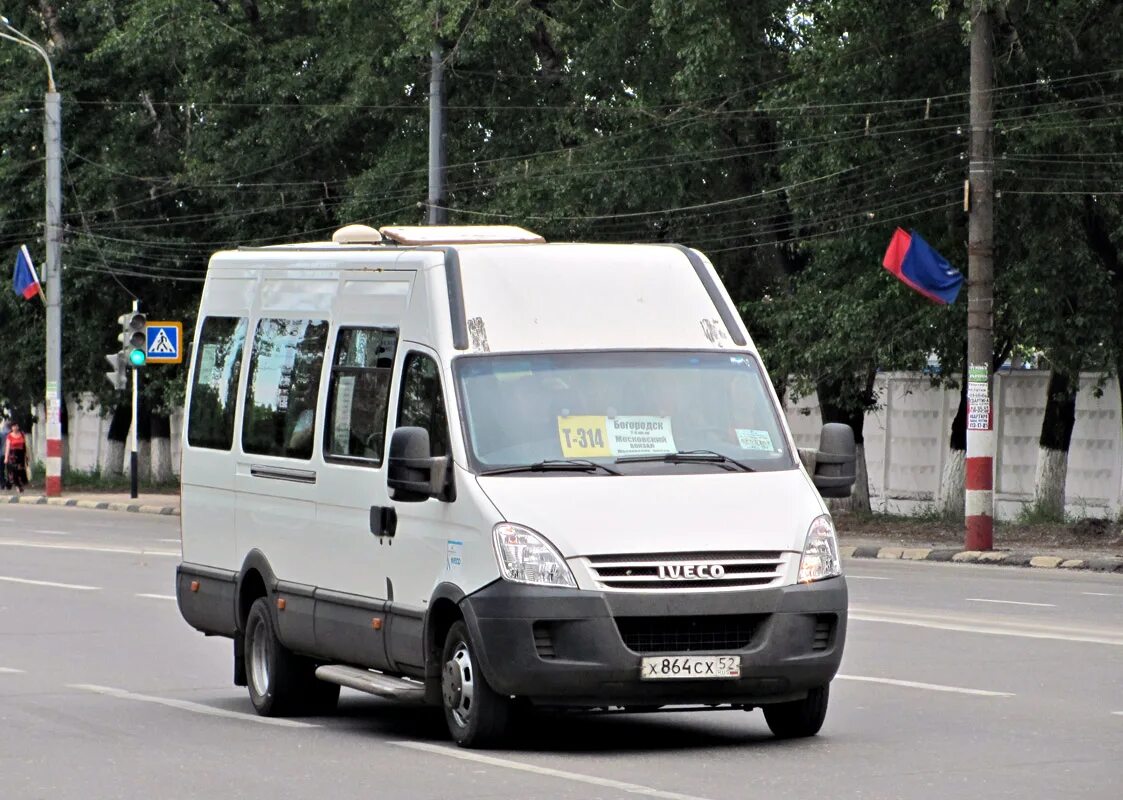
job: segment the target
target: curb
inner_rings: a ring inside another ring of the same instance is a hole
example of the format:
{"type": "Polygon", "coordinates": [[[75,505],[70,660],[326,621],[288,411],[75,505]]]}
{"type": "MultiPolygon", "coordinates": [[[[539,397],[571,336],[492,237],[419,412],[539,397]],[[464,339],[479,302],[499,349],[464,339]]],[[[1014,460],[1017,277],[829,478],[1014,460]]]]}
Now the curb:
{"type": "Polygon", "coordinates": [[[0,500],[0,503],[31,505],[46,505],[53,506],[152,514],[170,516],[180,516],[180,509],[176,506],[165,506],[146,504],[88,500],[73,498],[51,498],[41,495],[15,495],[5,500],[0,500]]]}
{"type": "Polygon", "coordinates": [[[856,558],[983,564],[1024,567],[1040,569],[1081,570],[1123,574],[1123,557],[1096,557],[1085,559],[1077,558],[1067,559],[1047,554],[1029,554],[1004,551],[973,551],[933,548],[880,547],[868,546],[839,546],[840,555],[844,558],[856,558]]]}

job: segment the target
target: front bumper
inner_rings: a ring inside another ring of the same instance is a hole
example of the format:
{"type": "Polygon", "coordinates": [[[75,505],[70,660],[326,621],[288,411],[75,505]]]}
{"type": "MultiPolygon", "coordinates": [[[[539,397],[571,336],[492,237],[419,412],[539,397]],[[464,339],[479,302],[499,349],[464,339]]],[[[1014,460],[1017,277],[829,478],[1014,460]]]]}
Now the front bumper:
{"type": "Polygon", "coordinates": [[[842,577],[805,585],[722,593],[615,593],[539,587],[497,581],[462,601],[461,606],[474,643],[479,665],[492,688],[502,694],[523,697],[539,705],[578,707],[729,704],[751,706],[803,698],[809,689],[829,683],[839,668],[846,634],[847,586],[842,577]],[[657,629],[711,624],[714,616],[747,623],[752,631],[744,647],[711,650],[694,639],[688,654],[677,648],[660,652],[657,637],[630,650],[622,634],[624,620],[657,629]],[[720,680],[640,680],[641,657],[672,653],[698,655],[715,653],[740,655],[741,678],[720,680]]]}

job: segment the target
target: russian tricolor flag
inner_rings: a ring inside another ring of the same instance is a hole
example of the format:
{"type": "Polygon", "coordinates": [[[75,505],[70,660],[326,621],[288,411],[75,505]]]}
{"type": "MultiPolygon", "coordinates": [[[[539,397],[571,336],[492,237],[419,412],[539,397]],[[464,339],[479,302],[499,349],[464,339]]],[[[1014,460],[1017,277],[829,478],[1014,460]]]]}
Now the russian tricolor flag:
{"type": "Polygon", "coordinates": [[[894,234],[883,259],[883,266],[900,280],[919,293],[940,304],[950,304],[954,302],[964,279],[962,274],[953,267],[914,230],[907,233],[899,227],[894,234]]]}
{"type": "Polygon", "coordinates": [[[30,255],[25,245],[21,245],[17,254],[13,276],[13,287],[16,294],[20,295],[26,299],[30,299],[41,292],[40,282],[30,255]]]}

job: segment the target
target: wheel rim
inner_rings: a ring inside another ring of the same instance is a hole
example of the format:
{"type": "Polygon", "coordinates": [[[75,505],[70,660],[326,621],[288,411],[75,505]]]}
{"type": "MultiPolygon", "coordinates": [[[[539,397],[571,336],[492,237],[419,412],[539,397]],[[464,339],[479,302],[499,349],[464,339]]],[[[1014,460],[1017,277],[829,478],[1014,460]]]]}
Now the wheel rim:
{"type": "Polygon", "coordinates": [[[469,649],[466,643],[460,642],[455,647],[451,656],[445,665],[442,678],[442,690],[445,706],[459,726],[467,727],[471,719],[475,691],[474,670],[469,649]]]}
{"type": "Polygon", "coordinates": [[[269,692],[270,678],[267,647],[264,622],[258,618],[254,624],[250,634],[251,645],[250,650],[250,675],[254,690],[260,696],[264,696],[269,692]]]}

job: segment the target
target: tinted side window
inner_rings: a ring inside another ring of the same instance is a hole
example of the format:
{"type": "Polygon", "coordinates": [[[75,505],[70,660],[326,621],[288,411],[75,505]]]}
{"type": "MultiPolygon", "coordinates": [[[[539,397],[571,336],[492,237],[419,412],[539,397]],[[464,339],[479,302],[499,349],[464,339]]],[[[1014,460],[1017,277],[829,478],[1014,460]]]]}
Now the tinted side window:
{"type": "Polygon", "coordinates": [[[430,436],[430,450],[432,456],[450,455],[448,428],[439,372],[436,362],[429,356],[419,353],[410,353],[406,359],[402,374],[397,427],[420,427],[426,429],[430,436]]]}
{"type": "Polygon", "coordinates": [[[240,374],[243,347],[248,325],[247,318],[209,317],[204,320],[199,339],[195,346],[195,368],[188,422],[188,442],[191,446],[224,450],[229,450],[232,444],[237,390],[240,374]]]}
{"type": "Polygon", "coordinates": [[[316,320],[262,319],[258,323],[253,346],[243,421],[242,446],[247,453],[309,459],[312,453],[318,388],[326,342],[328,322],[316,320]]]}
{"type": "Polygon", "coordinates": [[[331,376],[327,430],[325,437],[325,456],[329,458],[360,459],[366,464],[377,466],[381,463],[384,446],[390,388],[397,338],[397,331],[368,328],[340,329],[337,339],[331,376]]]}

